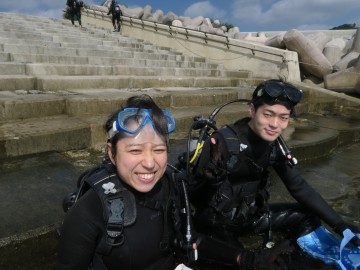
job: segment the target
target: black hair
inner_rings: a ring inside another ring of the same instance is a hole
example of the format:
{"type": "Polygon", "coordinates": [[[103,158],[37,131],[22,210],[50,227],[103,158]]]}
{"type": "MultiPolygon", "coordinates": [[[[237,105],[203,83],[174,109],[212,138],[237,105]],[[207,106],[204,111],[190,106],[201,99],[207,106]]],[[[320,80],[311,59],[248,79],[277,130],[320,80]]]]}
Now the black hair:
{"type": "MultiPolygon", "coordinates": [[[[291,116],[295,116],[295,111],[294,107],[296,106],[296,103],[291,102],[284,91],[280,96],[279,96],[275,98],[270,96],[266,93],[267,92],[262,90],[265,86],[265,82],[261,82],[256,88],[253,93],[252,98],[250,102],[254,105],[255,111],[261,106],[265,104],[272,106],[273,105],[281,105],[285,107],[289,110],[291,111],[291,116]],[[257,94],[261,91],[263,91],[261,95],[257,94]]],[[[269,81],[273,81],[278,82],[280,83],[286,83],[281,80],[277,80],[274,79],[269,81]]]]}
{"type": "MultiPolygon", "coordinates": [[[[124,106],[121,106],[121,109],[118,110],[110,115],[103,127],[106,134],[112,129],[114,121],[116,121],[119,112],[127,108],[149,109],[152,110],[151,114],[151,118],[155,129],[160,135],[164,137],[168,147],[168,134],[167,136],[168,128],[167,121],[162,110],[154,101],[149,95],[143,94],[144,95],[133,96],[128,98],[124,106]]],[[[112,151],[113,155],[116,155],[116,142],[125,136],[124,132],[118,131],[113,137],[107,140],[111,143],[112,151]]]]}

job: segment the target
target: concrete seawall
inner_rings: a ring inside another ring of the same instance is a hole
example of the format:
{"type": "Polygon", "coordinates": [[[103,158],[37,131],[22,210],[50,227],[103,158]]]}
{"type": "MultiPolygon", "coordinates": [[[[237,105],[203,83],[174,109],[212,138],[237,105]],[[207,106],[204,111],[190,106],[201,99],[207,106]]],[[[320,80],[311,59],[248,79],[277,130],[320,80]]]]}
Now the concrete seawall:
{"type": "MultiPolygon", "coordinates": [[[[57,242],[54,231],[64,218],[60,203],[65,194],[74,189],[77,176],[85,169],[99,162],[103,155],[101,151],[106,139],[101,127],[108,114],[116,110],[130,95],[149,94],[163,107],[169,109],[176,117],[177,129],[171,137],[171,160],[176,160],[176,155],[184,151],[184,140],[195,116],[208,116],[217,105],[238,98],[249,98],[255,86],[265,78],[283,75],[305,91],[304,99],[297,108],[298,120],[291,121],[289,130],[284,134],[289,145],[302,164],[328,160],[340,147],[357,146],[360,139],[360,101],[356,98],[327,90],[321,87],[298,82],[299,73],[296,54],[277,49],[267,49],[263,46],[211,36],[206,37],[201,33],[163,27],[128,19],[124,24],[124,31],[136,32],[139,38],[133,38],[90,24],[84,29],[72,27],[69,21],[49,19],[18,14],[0,13],[0,85],[0,195],[2,202],[0,209],[2,220],[0,227],[0,269],[52,269],[56,252],[57,242]],[[194,47],[194,51],[204,52],[211,57],[190,56],[179,49],[184,46],[194,47]],[[157,46],[140,37],[145,33],[163,42],[157,46]],[[239,70],[239,61],[248,64],[252,70],[239,70]],[[212,55],[220,53],[220,58],[213,59],[212,55]],[[187,37],[193,45],[187,44],[187,37]]],[[[345,166],[338,167],[335,174],[330,168],[331,176],[326,175],[316,184],[350,222],[353,201],[357,207],[358,198],[355,193],[359,185],[352,186],[352,181],[357,181],[353,173],[357,161],[355,152],[345,166]],[[332,183],[332,193],[328,193],[327,178],[335,177],[340,182],[332,183]],[[350,168],[343,172],[342,168],[350,168]]],[[[247,114],[246,104],[235,104],[223,110],[216,120],[220,126],[247,114]]],[[[111,23],[107,16],[98,21],[110,27],[111,23]]]]}

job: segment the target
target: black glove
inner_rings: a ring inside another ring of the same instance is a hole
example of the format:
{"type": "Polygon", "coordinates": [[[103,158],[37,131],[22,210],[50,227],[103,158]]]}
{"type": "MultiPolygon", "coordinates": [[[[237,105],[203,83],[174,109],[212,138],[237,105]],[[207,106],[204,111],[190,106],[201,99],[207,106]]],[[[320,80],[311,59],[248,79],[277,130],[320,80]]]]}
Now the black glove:
{"type": "MultiPolygon", "coordinates": [[[[353,233],[358,234],[360,233],[360,229],[356,226],[348,223],[342,222],[338,224],[333,228],[336,233],[343,237],[343,231],[346,229],[350,229],[353,233]]],[[[360,246],[360,239],[357,237],[355,237],[349,242],[356,246],[360,246]]]]}
{"type": "Polygon", "coordinates": [[[213,137],[211,138],[210,139],[210,159],[208,163],[204,166],[203,170],[203,174],[208,180],[213,182],[213,184],[217,185],[219,180],[224,178],[227,174],[226,165],[225,166],[226,163],[224,159],[223,154],[225,147],[224,142],[213,137]]]}
{"type": "Polygon", "coordinates": [[[285,240],[270,249],[264,249],[253,251],[249,251],[245,250],[241,252],[240,257],[239,269],[252,270],[287,270],[292,269],[289,259],[288,261],[284,260],[284,256],[279,255],[289,254],[294,250],[294,246],[287,240],[285,240]]]}

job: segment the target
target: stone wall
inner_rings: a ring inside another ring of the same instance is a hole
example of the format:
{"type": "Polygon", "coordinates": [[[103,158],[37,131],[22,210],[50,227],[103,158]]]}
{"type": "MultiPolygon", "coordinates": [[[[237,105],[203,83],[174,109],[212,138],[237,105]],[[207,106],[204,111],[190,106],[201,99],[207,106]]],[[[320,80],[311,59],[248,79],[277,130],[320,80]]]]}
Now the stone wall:
{"type": "MultiPolygon", "coordinates": [[[[123,12],[123,33],[156,43],[162,44],[173,47],[182,52],[191,55],[205,57],[217,63],[223,63],[225,67],[232,69],[243,69],[250,70],[254,77],[274,78],[275,77],[285,79],[289,81],[302,81],[340,92],[353,93],[360,93],[360,48],[360,31],[353,30],[301,31],[291,29],[285,32],[271,32],[247,33],[241,32],[239,26],[228,29],[218,20],[213,20],[199,16],[195,18],[178,16],[172,12],[164,14],[162,10],[153,11],[151,6],[147,5],[143,8],[130,9],[120,5],[123,12]],[[296,52],[298,57],[272,50],[267,47],[296,52]],[[165,32],[173,32],[170,36],[165,32]]],[[[109,19],[106,15],[111,1],[107,0],[103,6],[92,6],[85,11],[86,21],[109,28],[112,27],[109,19]],[[106,21],[106,25],[102,22],[106,21]]]]}
{"type": "MultiPolygon", "coordinates": [[[[253,78],[281,78],[288,81],[300,81],[300,74],[297,53],[281,49],[271,47],[242,40],[233,39],[226,36],[207,33],[205,32],[161,24],[132,17],[122,16],[121,34],[148,41],[154,44],[170,47],[189,56],[198,57],[203,57],[214,63],[221,64],[226,68],[232,70],[242,70],[251,71],[253,78]]],[[[83,13],[83,24],[91,24],[111,30],[113,29],[110,18],[106,13],[87,8],[83,13]]]]}

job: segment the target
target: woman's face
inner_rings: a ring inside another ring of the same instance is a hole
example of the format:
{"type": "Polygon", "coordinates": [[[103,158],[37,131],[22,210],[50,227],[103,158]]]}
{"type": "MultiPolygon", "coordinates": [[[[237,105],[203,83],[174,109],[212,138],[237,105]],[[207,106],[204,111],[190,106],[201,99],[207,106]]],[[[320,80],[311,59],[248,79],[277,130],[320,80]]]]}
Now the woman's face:
{"type": "Polygon", "coordinates": [[[139,133],[132,135],[128,134],[117,142],[116,146],[117,150],[116,156],[112,156],[111,144],[108,142],[107,150],[112,163],[116,166],[118,174],[122,180],[139,192],[147,192],[151,190],[164,174],[166,169],[168,157],[167,152],[167,145],[164,137],[159,135],[150,124],[146,124],[140,131],[139,133]]]}
{"type": "Polygon", "coordinates": [[[260,137],[264,140],[270,142],[274,141],[280,136],[283,131],[288,125],[291,111],[284,106],[276,104],[277,105],[268,105],[266,104],[262,105],[255,111],[253,104],[250,104],[250,113],[251,119],[249,123],[250,128],[260,137]]]}

